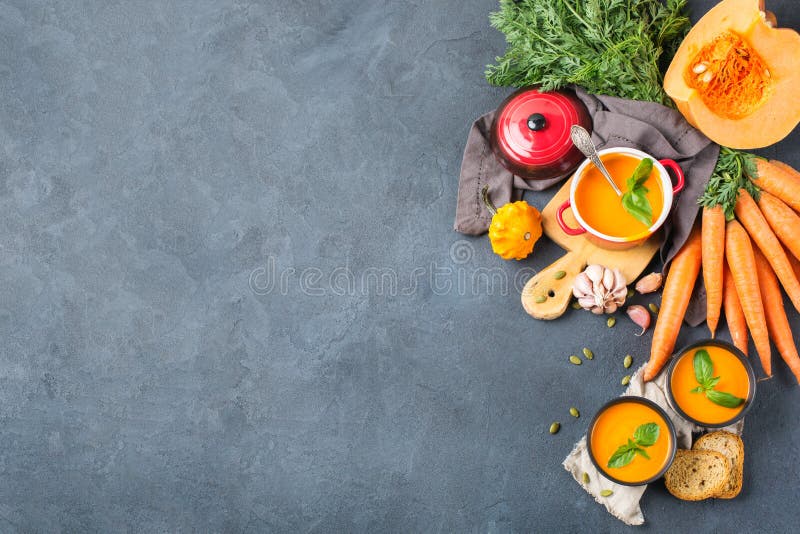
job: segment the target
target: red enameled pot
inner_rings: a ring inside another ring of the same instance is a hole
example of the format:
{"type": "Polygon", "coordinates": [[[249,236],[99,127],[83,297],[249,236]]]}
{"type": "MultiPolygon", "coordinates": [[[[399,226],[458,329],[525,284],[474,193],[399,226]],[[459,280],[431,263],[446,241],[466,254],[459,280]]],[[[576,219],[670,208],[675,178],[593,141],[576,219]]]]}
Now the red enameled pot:
{"type": "Polygon", "coordinates": [[[573,144],[570,137],[570,129],[573,124],[579,124],[591,132],[592,122],[586,107],[571,90],[542,92],[533,86],[517,90],[505,100],[498,109],[491,127],[490,144],[497,159],[504,167],[514,174],[528,180],[544,180],[567,176],[585,157],[573,144]]]}

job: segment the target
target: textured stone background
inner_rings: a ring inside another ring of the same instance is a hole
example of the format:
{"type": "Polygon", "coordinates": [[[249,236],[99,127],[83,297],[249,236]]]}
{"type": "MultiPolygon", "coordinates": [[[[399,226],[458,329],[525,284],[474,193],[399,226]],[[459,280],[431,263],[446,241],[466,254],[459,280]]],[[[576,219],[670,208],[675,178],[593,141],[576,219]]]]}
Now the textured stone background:
{"type": "MultiPolygon", "coordinates": [[[[486,238],[464,238],[451,231],[461,152],[470,121],[510,92],[486,85],[482,69],[504,49],[502,36],[487,25],[494,0],[252,2],[231,0],[52,2],[23,0],[0,3],[0,531],[5,532],[384,532],[618,531],[622,527],[573,483],[560,464],[598,406],[620,392],[621,358],[629,352],[642,364],[649,345],[625,319],[610,331],[601,320],[576,311],[553,323],[534,322],[521,311],[515,286],[561,253],[544,240],[530,261],[505,263],[490,252],[486,238]],[[596,351],[596,360],[577,369],[564,359],[585,345],[596,351]],[[565,423],[557,437],[546,432],[554,418],[565,423]],[[585,416],[574,422],[566,412],[574,404],[585,416]]],[[[640,530],[786,531],[798,521],[800,392],[783,364],[776,361],[776,379],[762,384],[747,426],[745,492],[734,502],[682,503],[655,483],[642,500],[649,525],[640,530]]],[[[800,167],[797,132],[767,152],[800,167]]],[[[789,0],[769,2],[787,26],[800,28],[797,11],[789,0]]],[[[683,331],[681,342],[703,337],[703,328],[683,331]]],[[[546,195],[529,197],[541,208],[546,195]]],[[[699,12],[712,3],[692,2],[699,12]]]]}

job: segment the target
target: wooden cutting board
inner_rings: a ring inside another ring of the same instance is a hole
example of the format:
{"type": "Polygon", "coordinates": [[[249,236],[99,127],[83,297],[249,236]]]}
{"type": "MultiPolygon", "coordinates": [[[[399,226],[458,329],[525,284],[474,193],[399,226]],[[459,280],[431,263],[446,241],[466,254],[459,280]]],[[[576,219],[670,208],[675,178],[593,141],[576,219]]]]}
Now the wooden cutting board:
{"type": "MultiPolygon", "coordinates": [[[[565,255],[530,279],[524,287],[521,296],[522,304],[526,312],[535,318],[548,320],[560,317],[566,310],[571,300],[573,279],[589,264],[599,264],[607,267],[619,269],[630,285],[639,276],[651,261],[660,246],[661,238],[660,232],[638,247],[625,250],[606,250],[591,243],[584,235],[570,236],[563,232],[556,221],[556,211],[561,204],[568,199],[572,178],[570,178],[548,203],[542,211],[543,233],[568,252],[565,255]],[[558,280],[553,276],[560,271],[565,271],[567,275],[558,280]],[[541,296],[547,296],[546,301],[539,303],[535,302],[538,296],[541,301],[541,296]]],[[[579,227],[570,208],[564,211],[564,220],[570,226],[575,228],[579,227]]]]}

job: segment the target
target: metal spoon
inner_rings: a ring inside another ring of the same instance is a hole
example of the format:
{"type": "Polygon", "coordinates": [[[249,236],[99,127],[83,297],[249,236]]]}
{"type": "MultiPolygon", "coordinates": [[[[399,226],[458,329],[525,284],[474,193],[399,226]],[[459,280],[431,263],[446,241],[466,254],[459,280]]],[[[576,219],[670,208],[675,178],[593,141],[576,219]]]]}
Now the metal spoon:
{"type": "Polygon", "coordinates": [[[618,187],[599,157],[595,146],[588,131],[579,125],[571,125],[571,138],[574,144],[590,161],[596,165],[612,187],[618,196],[622,196],[622,192],[618,187]]]}

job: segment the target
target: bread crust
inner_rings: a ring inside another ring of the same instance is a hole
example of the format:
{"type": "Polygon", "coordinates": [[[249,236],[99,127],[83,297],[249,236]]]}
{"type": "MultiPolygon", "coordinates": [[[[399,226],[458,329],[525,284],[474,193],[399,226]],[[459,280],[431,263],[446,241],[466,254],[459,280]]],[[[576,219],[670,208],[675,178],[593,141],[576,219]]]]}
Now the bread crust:
{"type": "Polygon", "coordinates": [[[728,460],[731,465],[731,472],[729,481],[720,493],[715,498],[730,499],[736,497],[741,491],[743,484],[744,446],[741,436],[725,431],[716,431],[701,436],[695,443],[692,448],[694,450],[712,450],[722,453],[728,460]],[[720,447],[718,442],[721,440],[738,449],[737,459],[733,459],[727,454],[724,446],[720,447]]]}
{"type": "Polygon", "coordinates": [[[709,450],[689,450],[679,449],[672,464],[665,474],[665,484],[668,491],[676,497],[683,500],[696,501],[702,500],[719,495],[727,485],[731,471],[729,459],[720,452],[709,450]],[[688,480],[694,486],[701,485],[703,490],[687,489],[680,483],[688,480]],[[711,479],[706,477],[710,474],[715,476],[711,479]]]}

